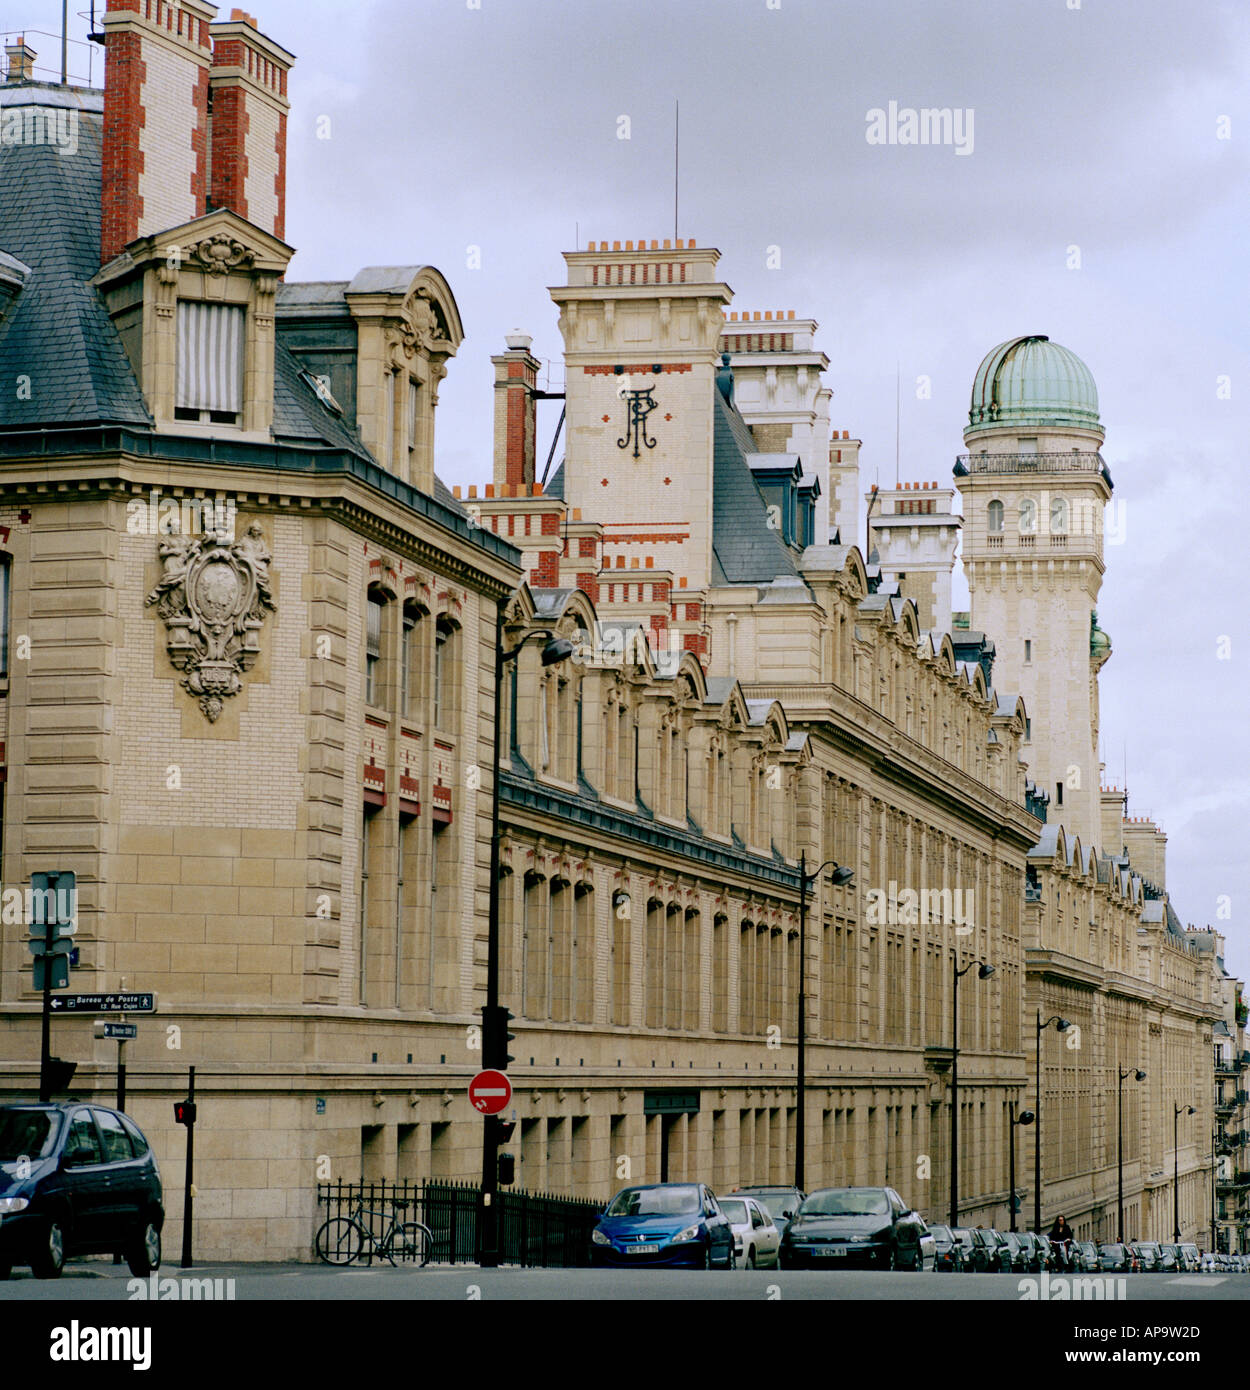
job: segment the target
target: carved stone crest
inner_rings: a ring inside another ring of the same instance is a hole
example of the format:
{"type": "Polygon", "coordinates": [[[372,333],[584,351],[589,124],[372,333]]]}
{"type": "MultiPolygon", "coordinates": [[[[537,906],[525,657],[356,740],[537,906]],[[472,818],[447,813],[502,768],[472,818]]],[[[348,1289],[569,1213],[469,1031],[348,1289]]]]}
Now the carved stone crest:
{"type": "Polygon", "coordinates": [[[210,274],[221,275],[241,266],[250,267],[256,259],[256,252],[222,231],[201,240],[188,248],[188,255],[210,274]]]}
{"type": "Polygon", "coordinates": [[[201,535],[172,534],[161,537],[157,548],[164,569],[160,580],[146,598],[146,605],[155,605],[167,629],[167,650],[173,667],[186,673],[180,684],[198,699],[203,714],[214,723],[221,713],[226,699],[242,691],[241,674],[251,669],[259,652],[259,636],[266,610],[276,611],[267,570],[271,559],[259,522],[253,522],[239,541],[232,541],[227,532],[217,531],[201,535]]]}

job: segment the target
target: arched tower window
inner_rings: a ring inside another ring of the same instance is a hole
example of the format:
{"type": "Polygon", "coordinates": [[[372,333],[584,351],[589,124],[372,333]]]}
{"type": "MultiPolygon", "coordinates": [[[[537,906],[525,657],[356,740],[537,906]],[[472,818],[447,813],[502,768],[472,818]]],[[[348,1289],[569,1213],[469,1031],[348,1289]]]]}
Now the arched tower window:
{"type": "Polygon", "coordinates": [[[1034,498],[1026,497],[1019,502],[1019,530],[1022,535],[1031,535],[1037,532],[1038,513],[1037,502],[1034,498]]]}
{"type": "Polygon", "coordinates": [[[1000,500],[995,499],[989,502],[987,510],[987,516],[988,534],[1002,534],[1004,527],[1004,506],[1000,500]]]}
{"type": "Polygon", "coordinates": [[[1050,508],[1050,532],[1057,534],[1066,534],[1069,528],[1069,507],[1067,499],[1059,496],[1051,499],[1050,508]]]}

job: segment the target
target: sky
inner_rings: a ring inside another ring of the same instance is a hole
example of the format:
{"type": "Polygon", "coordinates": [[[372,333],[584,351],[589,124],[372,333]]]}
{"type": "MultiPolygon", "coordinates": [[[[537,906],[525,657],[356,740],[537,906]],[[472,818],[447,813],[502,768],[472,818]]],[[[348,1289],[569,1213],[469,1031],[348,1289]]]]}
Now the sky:
{"type": "MultiPolygon", "coordinates": [[[[1181,920],[1226,932],[1233,973],[1250,974],[1247,735],[1244,478],[1250,367],[1246,348],[1250,7],[1237,0],[743,0],[392,0],[254,0],[259,27],[297,55],[290,83],[287,236],[298,249],[288,279],[347,279],[366,264],[434,264],[449,278],[468,335],[440,391],[435,466],[449,485],[491,478],[492,355],[519,326],[559,386],[561,341],[548,288],[565,280],[561,253],[593,241],[674,235],[674,102],[681,102],[677,235],[719,248],[736,309],[791,310],[818,320],[835,425],[864,440],[862,484],[893,482],[897,446],[902,480],[949,480],[977,364],[997,342],[1042,333],[1078,353],[1096,378],[1123,539],[1108,547],[1098,620],[1115,644],[1100,681],[1106,779],[1129,789],[1129,814],[1154,816],[1168,835],[1168,887],[1181,920]],[[891,104],[971,113],[965,147],[868,143],[868,112],[891,104]]],[[[56,62],[56,0],[15,0],[4,23],[25,22],[41,66],[56,62]]],[[[100,50],[72,44],[69,70],[101,80],[100,50]]],[[[540,415],[539,456],[545,459],[556,417],[551,404],[540,415]]]]}

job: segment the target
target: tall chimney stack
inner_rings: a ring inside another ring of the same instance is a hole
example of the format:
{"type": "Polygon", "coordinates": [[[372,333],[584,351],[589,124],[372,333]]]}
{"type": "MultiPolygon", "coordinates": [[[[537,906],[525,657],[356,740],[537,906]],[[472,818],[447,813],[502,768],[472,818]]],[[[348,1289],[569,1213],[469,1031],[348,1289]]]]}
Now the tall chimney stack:
{"type": "Polygon", "coordinates": [[[259,32],[256,19],[239,9],[233,9],[230,20],[212,25],[211,206],[228,208],[283,241],[285,237],[286,156],[288,99],[287,76],[295,56],[259,32]]]}
{"type": "Polygon", "coordinates": [[[106,49],[102,168],[101,262],[108,263],[132,240],[189,222],[205,212],[207,185],[209,70],[212,58],[210,24],[218,9],[202,0],[109,0],[102,21],[106,49]]]}
{"type": "Polygon", "coordinates": [[[491,358],[495,371],[494,427],[494,479],[497,484],[524,484],[527,494],[536,479],[536,404],[537,374],[541,363],[530,352],[531,338],[526,334],[515,332],[506,336],[508,351],[491,358]]]}

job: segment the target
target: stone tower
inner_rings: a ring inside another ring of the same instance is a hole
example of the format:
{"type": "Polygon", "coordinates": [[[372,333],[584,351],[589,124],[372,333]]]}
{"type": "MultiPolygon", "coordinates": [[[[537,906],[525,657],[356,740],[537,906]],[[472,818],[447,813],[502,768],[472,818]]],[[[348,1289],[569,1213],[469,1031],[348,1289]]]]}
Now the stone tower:
{"type": "Polygon", "coordinates": [[[952,621],[951,580],[962,521],[952,510],[954,489],[940,489],[935,482],[905,483],[894,489],[878,489],[870,514],[871,547],[877,550],[882,575],[898,583],[900,594],[916,602],[921,630],[950,631],[952,621]]]}
{"type": "Polygon", "coordinates": [[[1103,515],[1113,484],[1099,451],[1104,438],[1095,383],[1087,367],[1072,352],[1037,334],[1000,343],[981,363],[974,381],[965,446],[954,470],[963,503],[963,564],[970,592],[972,627],[988,633],[997,644],[994,685],[1023,696],[1031,726],[1024,750],[1032,779],[1050,794],[1050,819],[1060,822],[1087,847],[1101,840],[1097,673],[1110,654],[1110,639],[1097,627],[1095,610],[1104,572],[1103,515]]]}
{"type": "Polygon", "coordinates": [[[673,574],[680,586],[704,591],[712,581],[713,411],[724,310],[732,291],[715,277],[720,252],[683,240],[657,242],[591,243],[589,250],[567,253],[568,283],[549,291],[559,307],[566,362],[566,452],[562,484],[565,503],[589,517],[604,516],[604,567],[651,557],[656,569],[673,574]]]}

